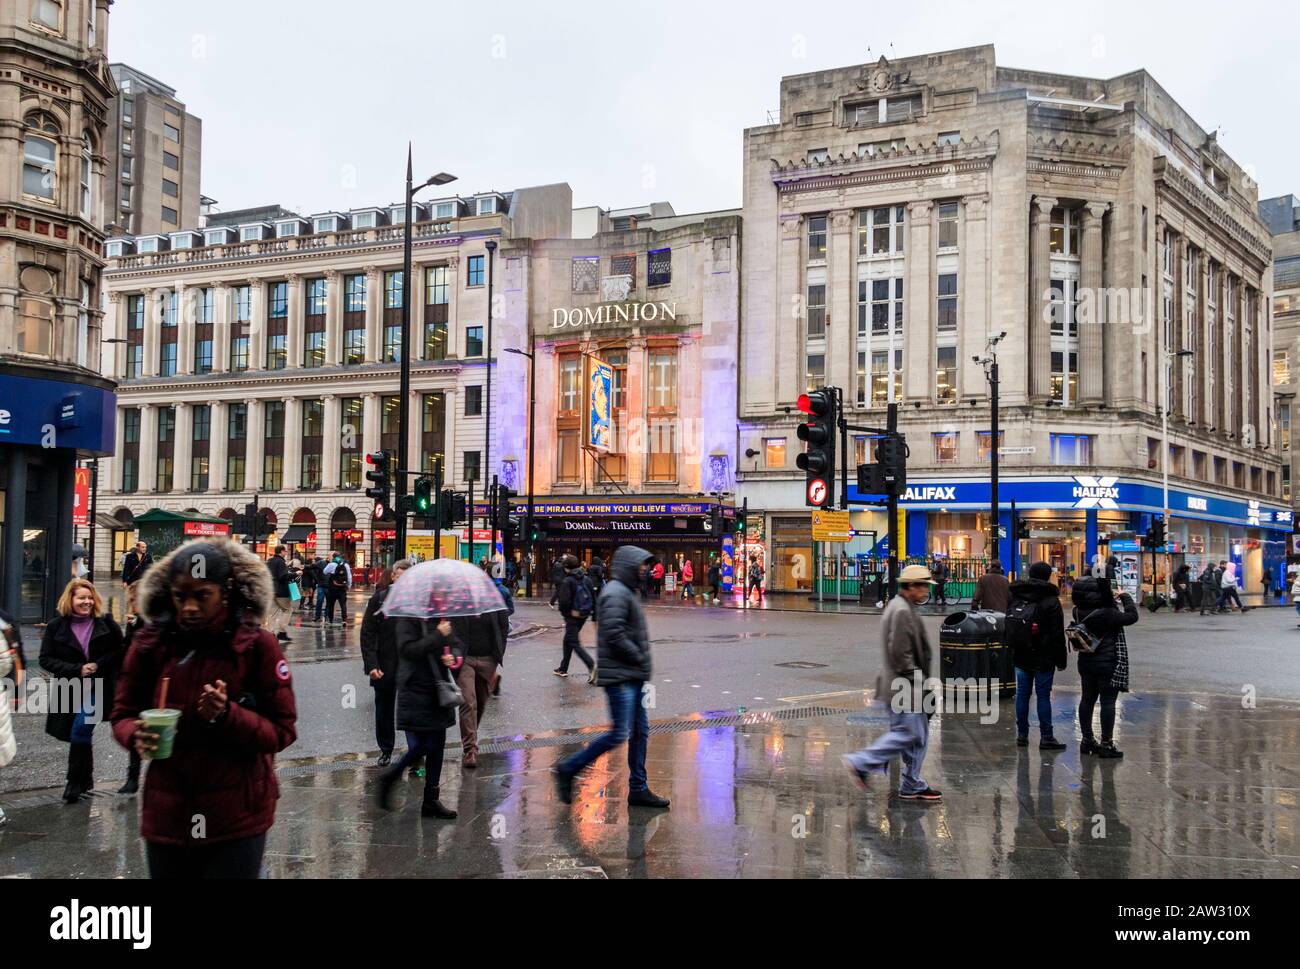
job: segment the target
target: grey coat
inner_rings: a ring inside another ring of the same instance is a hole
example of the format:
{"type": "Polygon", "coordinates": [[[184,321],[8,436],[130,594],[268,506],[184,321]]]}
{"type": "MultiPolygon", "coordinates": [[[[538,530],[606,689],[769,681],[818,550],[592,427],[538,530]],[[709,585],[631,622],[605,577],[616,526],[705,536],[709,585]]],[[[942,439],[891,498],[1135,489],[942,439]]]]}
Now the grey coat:
{"type": "Polygon", "coordinates": [[[628,682],[645,682],[650,680],[652,671],[651,653],[647,624],[635,591],[639,582],[639,568],[653,556],[644,549],[632,546],[621,546],[614,554],[610,568],[611,578],[605,584],[598,601],[599,622],[597,626],[597,685],[603,687],[628,682]]]}
{"type": "Polygon", "coordinates": [[[932,648],[920,616],[915,607],[902,596],[892,598],[882,614],[882,667],[876,684],[876,699],[888,703],[892,703],[895,681],[900,678],[910,681],[918,671],[923,679],[929,676],[932,663],[932,648]]]}

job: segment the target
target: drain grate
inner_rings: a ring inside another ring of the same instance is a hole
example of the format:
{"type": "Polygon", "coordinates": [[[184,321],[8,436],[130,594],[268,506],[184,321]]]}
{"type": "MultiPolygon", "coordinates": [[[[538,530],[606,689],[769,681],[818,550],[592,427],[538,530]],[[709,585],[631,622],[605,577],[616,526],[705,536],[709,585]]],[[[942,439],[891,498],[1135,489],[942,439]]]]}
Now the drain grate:
{"type": "Polygon", "coordinates": [[[774,664],[779,668],[802,670],[806,670],[823,668],[827,668],[828,664],[824,664],[806,661],[793,661],[789,662],[774,664]]]}

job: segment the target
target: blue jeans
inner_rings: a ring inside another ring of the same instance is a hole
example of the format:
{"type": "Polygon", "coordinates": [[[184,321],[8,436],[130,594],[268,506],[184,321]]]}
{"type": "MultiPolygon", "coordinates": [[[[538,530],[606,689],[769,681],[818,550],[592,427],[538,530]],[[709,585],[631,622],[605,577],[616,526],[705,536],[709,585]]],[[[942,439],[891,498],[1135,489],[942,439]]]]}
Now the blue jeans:
{"type": "Polygon", "coordinates": [[[1017,732],[1019,737],[1027,737],[1029,733],[1029,706],[1031,693],[1037,692],[1037,710],[1041,739],[1046,740],[1054,739],[1052,720],[1051,693],[1054,677],[1054,671],[1035,673],[1016,667],[1016,696],[1015,701],[1017,732]]]}
{"type": "Polygon", "coordinates": [[[891,730],[866,749],[849,755],[847,759],[858,771],[886,773],[888,762],[895,756],[900,757],[902,762],[900,794],[915,794],[930,788],[921,776],[921,768],[928,749],[928,716],[923,713],[898,713],[885,705],[889,711],[891,730]]]}
{"type": "Polygon", "coordinates": [[[575,775],[604,754],[624,743],[628,742],[629,793],[639,793],[649,789],[645,765],[647,752],[649,723],[646,709],[642,701],[643,684],[639,682],[626,682],[605,686],[612,724],[610,730],[557,765],[557,771],[566,775],[575,775]]]}
{"type": "Polygon", "coordinates": [[[315,595],[315,620],[320,622],[327,597],[326,588],[324,584],[316,586],[315,595]]]}

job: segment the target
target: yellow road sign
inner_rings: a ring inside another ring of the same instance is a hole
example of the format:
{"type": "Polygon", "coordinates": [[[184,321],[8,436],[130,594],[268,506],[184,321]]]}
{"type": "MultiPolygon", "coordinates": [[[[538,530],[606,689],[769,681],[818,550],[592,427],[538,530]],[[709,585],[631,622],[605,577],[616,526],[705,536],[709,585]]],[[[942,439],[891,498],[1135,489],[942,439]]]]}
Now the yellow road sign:
{"type": "Polygon", "coordinates": [[[814,541],[845,543],[851,541],[851,534],[850,513],[846,511],[813,510],[812,515],[812,536],[814,541]]]}

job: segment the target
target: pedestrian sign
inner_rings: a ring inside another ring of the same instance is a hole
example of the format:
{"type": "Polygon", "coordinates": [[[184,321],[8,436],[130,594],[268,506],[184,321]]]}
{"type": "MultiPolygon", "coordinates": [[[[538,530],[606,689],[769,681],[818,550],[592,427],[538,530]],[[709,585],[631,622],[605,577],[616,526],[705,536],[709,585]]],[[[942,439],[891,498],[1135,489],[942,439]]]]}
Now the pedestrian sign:
{"type": "Polygon", "coordinates": [[[846,511],[813,510],[812,515],[812,536],[814,541],[844,543],[851,541],[853,531],[850,522],[850,513],[846,511]]]}

